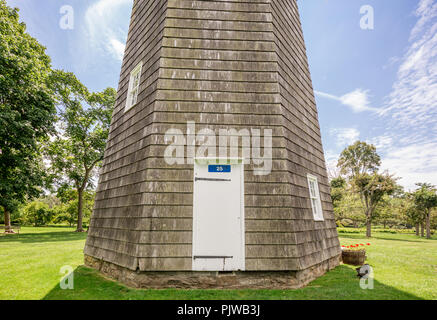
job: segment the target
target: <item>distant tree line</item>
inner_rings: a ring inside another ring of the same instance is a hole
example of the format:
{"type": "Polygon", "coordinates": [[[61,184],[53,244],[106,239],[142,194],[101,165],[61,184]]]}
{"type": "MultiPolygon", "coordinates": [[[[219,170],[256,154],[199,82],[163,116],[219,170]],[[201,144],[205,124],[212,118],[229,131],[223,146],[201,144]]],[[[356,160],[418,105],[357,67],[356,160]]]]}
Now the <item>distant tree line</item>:
{"type": "Polygon", "coordinates": [[[425,236],[431,239],[431,230],[437,228],[437,217],[436,213],[437,203],[437,190],[435,186],[425,183],[417,183],[415,191],[407,192],[397,183],[397,179],[387,172],[379,172],[381,160],[374,146],[360,141],[344,149],[338,161],[339,175],[331,179],[331,193],[336,221],[339,226],[349,226],[354,227],[365,226],[367,238],[372,236],[372,225],[379,224],[384,227],[415,228],[417,236],[425,236]]]}

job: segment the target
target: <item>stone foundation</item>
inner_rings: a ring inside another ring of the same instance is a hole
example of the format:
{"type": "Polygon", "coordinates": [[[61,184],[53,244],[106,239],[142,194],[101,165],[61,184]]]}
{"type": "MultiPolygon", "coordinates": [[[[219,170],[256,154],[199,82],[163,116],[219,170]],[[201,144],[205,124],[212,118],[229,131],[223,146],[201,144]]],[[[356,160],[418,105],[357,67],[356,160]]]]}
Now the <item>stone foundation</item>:
{"type": "Polygon", "coordinates": [[[165,271],[161,272],[149,272],[135,271],[85,255],[85,265],[99,271],[105,276],[131,287],[145,289],[160,289],[169,288],[192,289],[295,289],[303,287],[322,275],[338,266],[340,261],[340,256],[337,256],[303,271],[256,271],[234,272],[203,272],[191,271],[169,272],[165,271]]]}

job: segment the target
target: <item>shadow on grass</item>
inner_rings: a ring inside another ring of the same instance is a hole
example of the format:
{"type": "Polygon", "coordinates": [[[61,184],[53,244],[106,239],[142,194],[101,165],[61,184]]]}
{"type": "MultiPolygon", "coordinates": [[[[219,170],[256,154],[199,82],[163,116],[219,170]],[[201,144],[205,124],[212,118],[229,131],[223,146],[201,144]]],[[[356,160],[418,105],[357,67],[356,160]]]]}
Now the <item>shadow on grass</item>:
{"type": "Polygon", "coordinates": [[[257,289],[231,290],[203,290],[165,289],[158,290],[130,288],[101,276],[98,271],[81,266],[74,271],[74,290],[61,290],[59,284],[45,296],[43,300],[421,300],[422,298],[381,283],[375,280],[373,290],[367,290],[361,289],[355,271],[352,267],[341,265],[320,278],[314,281],[304,288],[295,290],[257,289]]]}
{"type": "Polygon", "coordinates": [[[86,239],[86,233],[69,232],[63,231],[53,232],[31,233],[13,234],[0,236],[0,242],[12,242],[31,243],[54,242],[56,242],[82,240],[86,239]]]}

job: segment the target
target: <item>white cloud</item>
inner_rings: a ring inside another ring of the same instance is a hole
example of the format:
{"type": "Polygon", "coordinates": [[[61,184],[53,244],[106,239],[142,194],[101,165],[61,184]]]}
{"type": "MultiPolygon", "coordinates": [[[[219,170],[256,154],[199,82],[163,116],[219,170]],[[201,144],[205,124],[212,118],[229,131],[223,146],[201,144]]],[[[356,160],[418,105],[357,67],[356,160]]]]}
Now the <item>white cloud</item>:
{"type": "Polygon", "coordinates": [[[341,102],[345,105],[351,107],[354,112],[360,112],[374,109],[369,106],[368,91],[360,90],[362,89],[358,89],[354,91],[340,97],[341,102]]]}
{"type": "Polygon", "coordinates": [[[403,58],[397,73],[397,79],[389,96],[387,104],[381,111],[382,115],[391,117],[393,120],[393,125],[411,127],[417,130],[424,130],[437,124],[437,18],[437,3],[433,0],[421,0],[416,10],[416,14],[419,18],[410,35],[410,43],[403,58]]]}
{"type": "Polygon", "coordinates": [[[377,111],[379,110],[370,106],[369,95],[369,90],[357,89],[341,96],[337,96],[332,94],[327,93],[318,91],[315,91],[315,94],[321,97],[339,101],[344,105],[350,108],[353,112],[357,113],[365,111],[377,111]]]}
{"type": "Polygon", "coordinates": [[[345,147],[346,146],[354,143],[359,139],[360,133],[357,129],[353,128],[335,128],[330,130],[331,135],[336,137],[336,142],[337,146],[341,147],[345,147]]]}
{"type": "Polygon", "coordinates": [[[111,40],[110,38],[110,43],[112,46],[113,53],[115,54],[117,59],[122,60],[124,55],[125,47],[125,45],[118,40],[114,38],[112,38],[111,40]]]}
{"type": "Polygon", "coordinates": [[[128,21],[120,21],[119,16],[120,10],[132,5],[132,0],[99,0],[89,6],[85,14],[85,20],[89,44],[95,49],[101,49],[113,56],[113,59],[122,60],[124,53],[124,44],[126,37],[126,33],[123,27],[128,21]]]}
{"type": "Polygon", "coordinates": [[[421,0],[419,3],[415,13],[415,15],[419,17],[419,19],[412,31],[411,33],[410,40],[412,40],[420,34],[426,24],[432,19],[436,17],[437,17],[437,4],[434,3],[434,0],[421,0]]]}
{"type": "Polygon", "coordinates": [[[389,147],[393,145],[393,139],[391,136],[387,135],[383,135],[381,136],[377,136],[372,138],[367,141],[366,142],[375,146],[378,153],[380,150],[384,150],[389,147]]]}
{"type": "Polygon", "coordinates": [[[409,189],[414,189],[414,184],[418,182],[426,182],[437,184],[437,43],[437,4],[435,0],[420,0],[415,13],[418,19],[410,34],[409,44],[405,55],[401,58],[396,80],[385,106],[380,113],[386,122],[387,132],[383,136],[372,139],[383,148],[382,166],[402,178],[399,182],[409,189]]]}
{"type": "Polygon", "coordinates": [[[426,142],[422,144],[403,146],[405,147],[395,147],[388,150],[383,157],[382,164],[382,169],[386,169],[400,178],[399,183],[401,184],[409,190],[414,190],[416,182],[427,182],[435,184],[437,183],[437,142],[433,143],[426,142]]]}
{"type": "Polygon", "coordinates": [[[326,150],[325,153],[325,161],[329,179],[330,178],[335,178],[339,176],[340,176],[340,171],[337,167],[337,164],[339,156],[335,151],[331,150],[326,150]]]}
{"type": "Polygon", "coordinates": [[[385,70],[389,68],[398,63],[401,59],[399,57],[395,56],[391,57],[390,57],[387,64],[382,67],[383,70],[385,70]]]}

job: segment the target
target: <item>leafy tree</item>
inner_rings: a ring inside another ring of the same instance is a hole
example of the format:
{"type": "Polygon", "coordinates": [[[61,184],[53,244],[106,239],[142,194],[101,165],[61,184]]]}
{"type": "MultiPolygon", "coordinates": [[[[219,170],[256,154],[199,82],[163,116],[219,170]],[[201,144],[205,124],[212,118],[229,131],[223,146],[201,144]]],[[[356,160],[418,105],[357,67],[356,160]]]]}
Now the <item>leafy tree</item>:
{"type": "MultiPolygon", "coordinates": [[[[53,220],[53,223],[58,224],[68,224],[71,228],[77,221],[77,205],[73,206],[72,206],[68,204],[61,204],[55,208],[55,212],[53,220]]],[[[77,204],[77,201],[75,201],[75,204],[77,204]]]]}
{"type": "Polygon", "coordinates": [[[11,232],[10,215],[28,197],[39,196],[44,180],[43,163],[40,154],[39,144],[52,131],[56,112],[53,92],[51,88],[51,76],[52,72],[50,58],[45,52],[45,48],[27,33],[25,24],[19,22],[18,10],[8,7],[5,0],[0,0],[0,143],[0,206],[3,207],[6,232],[11,232]]]}
{"type": "Polygon", "coordinates": [[[392,195],[397,189],[396,181],[393,177],[387,174],[377,174],[379,173],[369,174],[366,173],[357,175],[353,180],[354,187],[360,196],[361,201],[365,210],[366,224],[366,236],[371,238],[371,226],[375,211],[385,195],[392,195]]]}
{"type": "Polygon", "coordinates": [[[331,184],[331,188],[345,188],[347,184],[347,181],[342,177],[338,177],[333,179],[332,179],[330,183],[331,184]]]}
{"type": "Polygon", "coordinates": [[[424,213],[426,229],[426,236],[429,240],[431,237],[430,227],[431,211],[432,209],[437,207],[437,193],[435,187],[430,184],[424,183],[415,184],[419,187],[414,193],[414,201],[417,207],[424,213]]]}
{"type": "Polygon", "coordinates": [[[346,148],[341,154],[337,165],[340,169],[340,173],[346,175],[349,179],[354,191],[356,191],[360,197],[364,211],[367,231],[366,232],[367,237],[371,237],[371,226],[377,207],[381,202],[384,196],[392,194],[398,189],[395,180],[387,174],[382,175],[377,172],[381,163],[381,157],[377,154],[375,146],[368,144],[365,142],[358,141],[346,148]]]}
{"type": "Polygon", "coordinates": [[[414,193],[409,193],[405,194],[404,200],[402,208],[403,218],[407,224],[415,226],[416,231],[416,235],[419,236],[420,234],[420,225],[423,223],[424,219],[423,212],[416,204],[414,200],[414,193]]]}
{"type": "MultiPolygon", "coordinates": [[[[60,193],[60,198],[62,202],[59,206],[55,207],[55,217],[53,220],[53,222],[58,224],[67,223],[71,226],[77,221],[78,213],[78,200],[77,191],[72,189],[64,190],[60,193]]],[[[95,191],[85,191],[83,199],[84,204],[83,207],[83,221],[85,224],[89,222],[89,219],[91,215],[94,204],[95,191]]]]}
{"type": "Polygon", "coordinates": [[[90,188],[97,173],[97,168],[103,159],[106,142],[108,135],[112,112],[117,92],[111,87],[99,93],[89,93],[85,86],[72,74],[61,71],[57,71],[55,79],[57,96],[62,107],[59,124],[60,132],[48,146],[48,154],[51,164],[53,180],[59,188],[67,188],[72,184],[76,190],[78,195],[77,222],[77,232],[83,232],[83,218],[84,194],[86,190],[90,188]]]}
{"type": "Polygon", "coordinates": [[[377,154],[375,146],[367,144],[366,142],[357,141],[352,145],[343,150],[339,158],[337,165],[340,169],[340,173],[347,176],[352,178],[356,177],[360,175],[376,173],[378,169],[381,164],[381,157],[377,154]]]}
{"type": "Polygon", "coordinates": [[[343,177],[338,177],[331,180],[331,196],[333,204],[334,212],[336,221],[339,226],[352,226],[356,227],[360,224],[365,220],[363,214],[362,205],[359,198],[357,194],[353,193],[349,184],[343,177]]]}
{"type": "Polygon", "coordinates": [[[384,195],[380,203],[377,207],[374,213],[374,217],[377,223],[382,223],[384,230],[388,226],[390,227],[402,225],[402,219],[403,207],[404,199],[399,197],[384,195]]]}
{"type": "Polygon", "coordinates": [[[61,200],[55,195],[54,194],[51,194],[47,195],[43,196],[45,197],[40,198],[41,201],[48,205],[50,209],[53,209],[61,204],[61,200]]]}
{"type": "Polygon", "coordinates": [[[347,183],[345,179],[341,177],[337,177],[339,178],[332,179],[330,183],[331,185],[331,196],[334,207],[335,207],[337,202],[341,201],[342,197],[345,192],[346,183],[347,183]]]}
{"type": "Polygon", "coordinates": [[[377,207],[374,213],[374,216],[377,223],[381,223],[385,229],[387,226],[392,227],[397,226],[401,226],[403,223],[403,208],[405,201],[405,195],[404,188],[396,183],[394,191],[389,195],[384,195],[380,203],[377,207]]]}
{"type": "Polygon", "coordinates": [[[38,226],[42,226],[46,225],[50,223],[54,214],[53,210],[49,208],[47,204],[40,200],[36,200],[28,203],[22,210],[23,214],[22,213],[21,219],[22,223],[27,224],[32,224],[36,227],[38,226]]]}
{"type": "Polygon", "coordinates": [[[434,209],[430,219],[430,223],[431,229],[436,230],[437,228],[437,210],[434,209]]]}
{"type": "Polygon", "coordinates": [[[339,222],[339,225],[358,227],[365,222],[365,217],[363,211],[363,207],[359,197],[356,193],[352,192],[347,188],[340,201],[336,202],[336,206],[334,208],[335,220],[339,222]]]}

